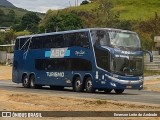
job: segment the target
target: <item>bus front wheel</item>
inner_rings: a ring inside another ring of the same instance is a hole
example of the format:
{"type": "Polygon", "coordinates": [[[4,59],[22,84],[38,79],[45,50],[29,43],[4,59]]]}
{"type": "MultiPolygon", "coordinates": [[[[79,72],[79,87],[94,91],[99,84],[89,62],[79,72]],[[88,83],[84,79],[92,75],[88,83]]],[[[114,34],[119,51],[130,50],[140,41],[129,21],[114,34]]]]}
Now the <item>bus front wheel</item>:
{"type": "Polygon", "coordinates": [[[118,94],[122,94],[124,91],[124,89],[114,89],[115,93],[118,94]]]}
{"type": "Polygon", "coordinates": [[[92,93],[96,90],[94,90],[91,77],[89,77],[86,79],[85,86],[86,92],[91,93],[92,93]]]}
{"type": "Polygon", "coordinates": [[[83,86],[81,82],[80,77],[76,77],[74,81],[73,88],[74,92],[82,92],[83,90],[83,86]]]}
{"type": "Polygon", "coordinates": [[[30,83],[27,75],[24,75],[22,80],[22,84],[25,88],[29,88],[30,87],[30,83]]]}

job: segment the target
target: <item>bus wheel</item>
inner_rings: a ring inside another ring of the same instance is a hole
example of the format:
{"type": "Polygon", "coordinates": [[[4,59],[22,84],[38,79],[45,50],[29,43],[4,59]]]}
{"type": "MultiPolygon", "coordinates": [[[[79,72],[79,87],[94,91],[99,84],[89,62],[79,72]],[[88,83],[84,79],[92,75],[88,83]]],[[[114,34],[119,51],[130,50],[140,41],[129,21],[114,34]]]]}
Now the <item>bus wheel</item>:
{"type": "Polygon", "coordinates": [[[33,74],[30,78],[30,86],[31,88],[35,88],[35,76],[33,74]]]}
{"type": "Polygon", "coordinates": [[[35,76],[33,75],[31,75],[30,80],[30,87],[33,88],[37,89],[43,87],[40,85],[36,85],[35,82],[35,76]]]}
{"type": "Polygon", "coordinates": [[[81,82],[80,77],[76,77],[74,81],[73,88],[74,92],[82,92],[83,90],[83,86],[81,82]]]}
{"type": "Polygon", "coordinates": [[[22,84],[25,88],[29,88],[30,87],[30,83],[27,75],[25,75],[24,77],[23,75],[22,84]]]}
{"type": "Polygon", "coordinates": [[[108,94],[109,93],[113,90],[111,89],[104,89],[104,92],[108,94]]]}
{"type": "Polygon", "coordinates": [[[113,90],[117,93],[115,94],[122,94],[124,91],[124,89],[115,89],[113,90]]]}
{"type": "Polygon", "coordinates": [[[91,77],[89,77],[86,79],[85,86],[86,92],[91,93],[93,93],[95,91],[92,84],[92,80],[91,77]]]}

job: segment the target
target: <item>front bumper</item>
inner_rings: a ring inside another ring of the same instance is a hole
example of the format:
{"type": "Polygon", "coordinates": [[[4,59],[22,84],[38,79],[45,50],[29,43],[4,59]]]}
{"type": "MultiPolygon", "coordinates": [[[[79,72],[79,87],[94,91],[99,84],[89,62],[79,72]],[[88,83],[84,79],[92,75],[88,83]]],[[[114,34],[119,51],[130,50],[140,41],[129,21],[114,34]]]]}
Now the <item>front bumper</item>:
{"type": "Polygon", "coordinates": [[[120,84],[124,84],[128,85],[129,83],[129,85],[142,84],[144,80],[142,79],[144,78],[137,80],[125,80],[113,77],[109,76],[107,76],[109,79],[115,82],[120,84]]]}

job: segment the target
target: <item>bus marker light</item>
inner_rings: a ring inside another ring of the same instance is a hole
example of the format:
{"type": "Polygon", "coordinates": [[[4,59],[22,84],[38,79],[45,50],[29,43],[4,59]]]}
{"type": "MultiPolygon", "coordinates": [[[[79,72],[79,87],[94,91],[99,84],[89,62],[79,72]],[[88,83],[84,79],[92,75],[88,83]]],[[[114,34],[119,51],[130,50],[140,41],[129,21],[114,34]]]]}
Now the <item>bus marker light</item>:
{"type": "Polygon", "coordinates": [[[71,80],[66,80],[66,83],[69,84],[71,83],[71,80]]]}

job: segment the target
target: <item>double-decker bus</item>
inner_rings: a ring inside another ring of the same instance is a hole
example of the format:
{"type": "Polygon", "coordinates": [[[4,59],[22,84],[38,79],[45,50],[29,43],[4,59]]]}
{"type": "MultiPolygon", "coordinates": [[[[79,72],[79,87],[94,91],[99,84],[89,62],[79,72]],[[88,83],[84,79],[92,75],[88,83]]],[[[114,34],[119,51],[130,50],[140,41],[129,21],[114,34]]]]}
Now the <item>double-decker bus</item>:
{"type": "MultiPolygon", "coordinates": [[[[117,94],[121,94],[126,89],[143,89],[143,79],[144,59],[143,61],[144,52],[141,48],[140,40],[135,32],[125,30],[106,28],[89,28],[87,29],[75,30],[32,35],[17,37],[15,45],[14,56],[12,81],[16,83],[21,83],[26,88],[40,88],[43,86],[49,86],[53,89],[61,89],[65,87],[73,87],[74,92],[79,92],[83,91],[90,92],[94,92],[95,90],[104,91],[109,94],[113,89],[117,94]]],[[[150,56],[150,62],[153,59],[152,54],[148,52],[150,56]]]]}

